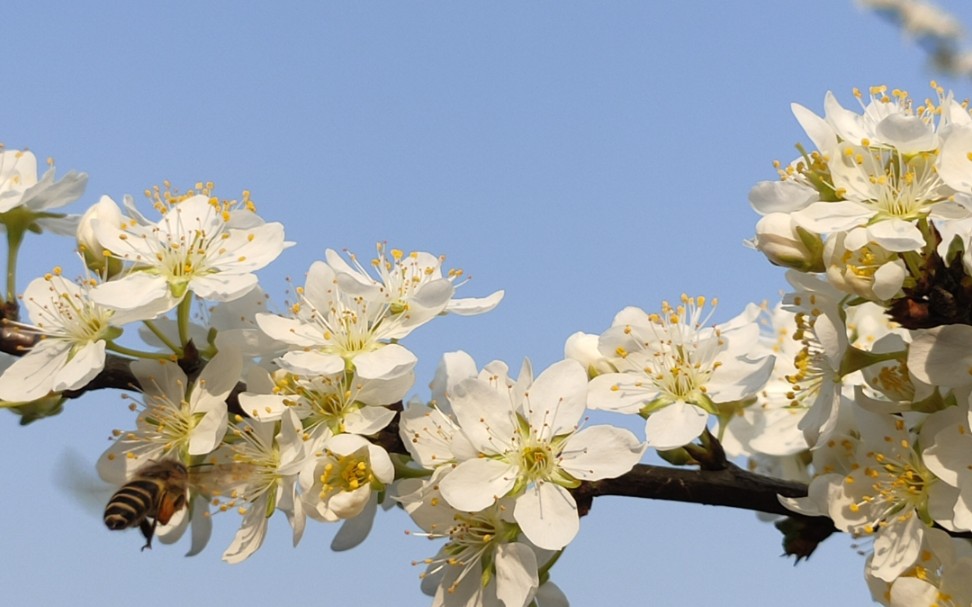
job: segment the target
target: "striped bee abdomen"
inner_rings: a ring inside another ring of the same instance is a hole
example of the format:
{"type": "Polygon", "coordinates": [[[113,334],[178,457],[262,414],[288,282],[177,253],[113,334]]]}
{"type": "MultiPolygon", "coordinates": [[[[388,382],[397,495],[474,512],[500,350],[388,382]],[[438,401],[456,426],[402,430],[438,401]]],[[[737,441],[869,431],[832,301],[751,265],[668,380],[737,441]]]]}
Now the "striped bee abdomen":
{"type": "Polygon", "coordinates": [[[146,540],[143,550],[150,547],[157,525],[166,525],[175,514],[187,506],[189,491],[189,471],[183,463],[174,459],[166,459],[159,461],[151,461],[136,470],[131,479],[116,492],[109,501],[104,511],[104,522],[110,530],[121,530],[138,526],[146,540]]]}
{"type": "Polygon", "coordinates": [[[112,497],[105,508],[104,521],[108,529],[117,530],[138,526],[147,516],[153,516],[157,509],[157,502],[162,488],[159,481],[147,479],[136,479],[121,487],[112,497]]]}

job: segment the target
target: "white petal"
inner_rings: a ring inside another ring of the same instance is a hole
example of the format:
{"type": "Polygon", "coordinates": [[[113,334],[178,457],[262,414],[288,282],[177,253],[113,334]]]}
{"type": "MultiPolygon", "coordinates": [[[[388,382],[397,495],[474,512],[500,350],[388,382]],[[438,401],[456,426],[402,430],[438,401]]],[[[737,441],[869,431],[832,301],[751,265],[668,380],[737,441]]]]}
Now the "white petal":
{"type": "Polygon", "coordinates": [[[547,438],[574,431],[586,407],[588,378],[585,370],[578,361],[567,359],[554,364],[541,373],[528,389],[528,394],[523,404],[524,412],[531,427],[547,438]]]}
{"type": "Polygon", "coordinates": [[[455,291],[453,283],[447,279],[438,279],[424,284],[416,291],[411,299],[411,303],[426,309],[440,311],[444,310],[455,291]]]}
{"type": "Polygon", "coordinates": [[[414,367],[417,362],[415,355],[404,347],[397,344],[387,344],[373,351],[356,355],[353,359],[355,369],[361,378],[368,379],[390,380],[409,373],[414,367]]]}
{"type": "Polygon", "coordinates": [[[936,586],[929,582],[916,577],[904,576],[893,581],[889,591],[890,607],[933,607],[940,604],[941,592],[936,586]]]}
{"type": "Polygon", "coordinates": [[[240,563],[257,551],[261,546],[265,536],[268,524],[266,513],[265,498],[249,505],[249,509],[244,516],[242,524],[231,543],[222,556],[223,560],[232,564],[240,563]]]}
{"type": "Polygon", "coordinates": [[[824,151],[829,150],[836,146],[837,142],[836,134],[831,126],[824,119],[805,107],[796,103],[791,103],[791,110],[799,123],[818,150],[824,151]]]}
{"type": "Polygon", "coordinates": [[[592,409],[613,411],[628,414],[637,414],[643,406],[657,396],[657,389],[642,376],[632,373],[610,373],[597,376],[590,383],[588,389],[588,408],[592,409]]]}
{"type": "Polygon", "coordinates": [[[758,213],[765,215],[772,213],[791,213],[798,211],[819,200],[819,192],[803,184],[789,180],[787,181],[761,181],[749,191],[749,201],[754,210],[758,213]]]}
{"type": "Polygon", "coordinates": [[[535,598],[538,604],[542,607],[569,607],[569,602],[564,592],[553,582],[547,581],[538,589],[535,598]]]}
{"type": "Polygon", "coordinates": [[[875,295],[883,300],[888,300],[895,296],[902,287],[906,273],[904,266],[900,261],[885,263],[875,272],[873,290],[875,295]]]}
{"type": "Polygon", "coordinates": [[[223,403],[241,379],[242,367],[242,358],[239,353],[232,350],[223,350],[213,357],[201,372],[190,397],[190,409],[195,412],[217,406],[218,403],[223,403]]]}
{"type": "Polygon", "coordinates": [[[34,400],[45,396],[51,391],[57,374],[66,362],[70,351],[70,344],[59,340],[40,340],[26,355],[17,360],[0,375],[0,399],[11,402],[34,400]]]}
{"type": "MultiPolygon", "coordinates": [[[[24,196],[26,206],[35,211],[44,211],[64,206],[77,199],[82,195],[86,186],[88,177],[86,173],[79,173],[71,171],[59,180],[49,184],[37,184],[42,187],[28,189],[24,196]]],[[[53,169],[48,169],[44,176],[53,179],[53,169]]]]}
{"type": "Polygon", "coordinates": [[[514,543],[504,543],[497,546],[495,556],[496,582],[496,590],[497,598],[502,601],[505,606],[527,605],[539,586],[538,566],[536,556],[532,548],[522,543],[514,543]]]}
{"type": "Polygon", "coordinates": [[[482,458],[464,461],[442,479],[440,489],[443,497],[450,505],[459,510],[474,512],[487,508],[496,500],[506,495],[513,487],[517,476],[515,468],[502,461],[482,458]]]}
{"type": "Polygon", "coordinates": [[[280,418],[284,411],[292,407],[294,396],[289,396],[269,394],[257,394],[246,392],[240,394],[238,398],[241,406],[247,414],[261,421],[274,421],[280,418]]]}
{"type": "Polygon", "coordinates": [[[456,384],[451,399],[453,411],[464,434],[478,451],[488,454],[500,454],[508,450],[515,431],[514,412],[508,395],[499,393],[486,381],[476,378],[470,378],[456,384]]]}
{"type": "Polygon", "coordinates": [[[180,301],[172,297],[167,281],[163,277],[145,272],[133,272],[123,277],[98,285],[90,291],[91,299],[100,305],[130,312],[139,315],[144,319],[152,319],[172,309],[180,301]]]}
{"type": "Polygon", "coordinates": [[[194,277],[189,284],[189,289],[201,298],[208,301],[225,302],[233,300],[243,296],[257,286],[258,280],[254,274],[247,273],[243,274],[221,273],[215,273],[202,276],[194,277]]]}
{"type": "Polygon", "coordinates": [[[486,297],[482,298],[470,298],[452,299],[446,307],[446,312],[462,316],[468,316],[482,314],[490,311],[499,305],[505,294],[504,290],[499,290],[486,297]]]}
{"type": "Polygon", "coordinates": [[[227,232],[230,237],[220,240],[221,255],[210,257],[206,262],[223,270],[235,273],[251,272],[263,268],[279,256],[285,247],[284,238],[284,228],[282,224],[276,222],[272,222],[245,229],[233,229],[227,232]]]}
{"type": "Polygon", "coordinates": [[[571,436],[565,445],[560,467],[574,477],[581,480],[595,480],[607,478],[615,478],[630,471],[640,460],[645,447],[630,431],[612,426],[600,425],[586,428],[571,436]]]}
{"type": "Polygon", "coordinates": [[[265,333],[272,338],[282,342],[299,346],[313,346],[322,344],[322,339],[320,329],[296,319],[265,313],[258,313],[255,317],[258,327],[265,333]]]}
{"type": "Polygon", "coordinates": [[[175,403],[179,403],[186,397],[187,387],[187,377],[178,365],[172,362],[149,359],[141,359],[130,363],[130,369],[138,380],[143,392],[149,397],[167,399],[175,403]]]}
{"type": "Polygon", "coordinates": [[[860,126],[861,116],[854,112],[843,108],[830,90],[825,96],[824,104],[826,120],[834,129],[841,139],[848,141],[856,145],[860,144],[862,140],[868,137],[868,133],[860,126]]]}
{"type": "Polygon", "coordinates": [[[672,449],[686,445],[699,436],[705,428],[709,414],[699,407],[683,402],[676,402],[666,406],[650,415],[646,421],[646,438],[649,446],[660,450],[672,449]]]}
{"type": "Polygon", "coordinates": [[[874,541],[874,555],[870,563],[871,574],[887,582],[892,582],[918,559],[921,546],[922,529],[923,524],[913,511],[910,516],[904,515],[889,517],[886,526],[881,528],[874,541]]]}
{"type": "Polygon", "coordinates": [[[773,371],[775,360],[774,356],[767,356],[756,360],[740,357],[723,359],[722,363],[714,372],[708,385],[709,395],[715,402],[730,402],[744,399],[754,395],[765,386],[773,371]]]}
{"type": "Polygon", "coordinates": [[[924,331],[916,331],[908,355],[908,369],[922,382],[947,388],[955,388],[969,385],[972,381],[969,371],[972,367],[972,350],[969,346],[972,341],[972,326],[955,324],[924,331]]]}
{"type": "Polygon", "coordinates": [[[53,383],[52,389],[57,392],[81,388],[101,372],[105,365],[105,341],[100,340],[87,344],[79,350],[75,351],[73,356],[67,361],[62,369],[57,373],[53,383]]]}
{"type": "Polygon", "coordinates": [[[191,432],[188,445],[188,454],[193,455],[204,455],[213,451],[219,444],[227,431],[228,415],[225,403],[221,408],[215,408],[207,412],[191,432]]]}
{"type": "Polygon", "coordinates": [[[208,543],[212,533],[212,519],[209,512],[209,502],[201,496],[196,495],[191,502],[192,513],[191,514],[191,543],[190,548],[185,556],[193,556],[201,552],[208,543]]]}
{"type": "Polygon", "coordinates": [[[813,232],[823,234],[840,231],[847,231],[854,227],[865,224],[874,213],[862,205],[851,201],[841,201],[837,202],[815,202],[794,215],[799,225],[813,232]]]}
{"type": "Polygon", "coordinates": [[[892,145],[902,154],[909,155],[919,152],[933,149],[938,147],[939,139],[933,128],[918,116],[895,113],[889,115],[878,123],[875,129],[876,133],[883,141],[892,145]]]}
{"type": "Polygon", "coordinates": [[[372,493],[371,497],[359,515],[345,520],[329,546],[334,551],[343,551],[356,547],[366,539],[372,528],[377,509],[377,494],[372,493]]]}
{"type": "Polygon", "coordinates": [[[880,221],[868,227],[867,232],[871,240],[885,249],[893,252],[916,251],[921,249],[926,242],[919,228],[910,222],[898,219],[890,219],[888,220],[880,221]]]}
{"type": "Polygon", "coordinates": [[[961,192],[972,192],[972,173],[968,156],[969,152],[972,151],[972,128],[968,127],[950,129],[941,146],[937,168],[939,176],[951,187],[961,192]]]}
{"type": "Polygon", "coordinates": [[[514,517],[526,537],[538,547],[550,550],[559,550],[568,544],[576,535],[580,526],[576,503],[570,493],[562,487],[553,483],[540,483],[516,499],[514,509],[514,517]]]}
{"type": "Polygon", "coordinates": [[[340,355],[324,353],[317,351],[291,351],[278,360],[280,364],[288,370],[299,375],[307,375],[311,376],[322,375],[333,375],[343,371],[345,367],[344,359],[340,355]]]}

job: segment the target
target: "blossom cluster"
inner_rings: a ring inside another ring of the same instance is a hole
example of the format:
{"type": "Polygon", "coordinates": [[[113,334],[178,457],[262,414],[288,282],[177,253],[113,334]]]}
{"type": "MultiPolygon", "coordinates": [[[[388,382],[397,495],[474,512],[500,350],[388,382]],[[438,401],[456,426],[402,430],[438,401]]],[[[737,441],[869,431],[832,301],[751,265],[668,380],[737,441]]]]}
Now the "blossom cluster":
{"type": "Polygon", "coordinates": [[[727,321],[715,322],[716,301],[686,295],[653,311],[625,306],[601,334],[578,332],[567,338],[562,359],[537,372],[528,358],[516,373],[500,360],[480,366],[462,350],[443,354],[427,397],[415,393],[417,356],[402,343],[413,331],[444,314],[474,316],[495,309],[505,293],[467,299],[455,296],[466,280],[462,271],[444,269],[444,258],[424,252],[407,253],[381,244],[369,262],[327,248],[284,307],[275,312],[256,275],[289,247],[282,224],[264,221],[247,191],[237,201],[218,198],[208,182],[181,194],[167,186],[146,191],[155,213],[143,214],[130,196],[120,205],[104,195],[80,217],[55,211],[82,196],[86,175],[73,173],[55,181],[53,166],[39,179],[32,153],[0,150],[0,219],[9,239],[7,330],[20,349],[0,375],[0,405],[20,414],[24,423],[48,416],[122,367],[130,374],[132,413],[96,465],[103,480],[122,486],[153,461],[178,460],[190,472],[185,506],[155,530],[162,543],[175,542],[191,528],[189,555],[207,546],[215,514],[238,512],[240,527],[222,558],[239,563],[259,550],[277,510],[288,520],[296,546],[308,520],[340,524],[330,547],[344,551],[364,541],[380,508],[402,507],[415,521],[414,535],[445,540],[436,554],[423,560],[422,587],[436,606],[562,606],[568,599],[550,579],[553,563],[579,533],[584,489],[631,472],[649,448],[670,463],[725,470],[728,457],[745,458],[751,470],[807,484],[806,497],[779,498],[794,514],[828,518],[843,532],[870,539],[865,575],[876,600],[888,605],[972,604],[966,577],[972,565],[972,482],[972,118],[966,105],[935,85],[934,98],[919,104],[905,92],[878,87],[858,96],[861,112],[847,110],[828,92],[822,117],[797,104],[792,110],[814,146],[751,190],[750,203],[761,216],[751,245],[786,272],[791,289],[777,306],[751,305],[727,321]],[[11,317],[16,253],[27,231],[74,234],[83,268],[75,281],[61,267],[31,281],[19,296],[30,322],[11,317]],[[639,416],[644,433],[589,421],[588,411],[639,416]]]}
{"type": "Polygon", "coordinates": [[[792,511],[811,516],[828,516],[839,530],[870,540],[865,574],[875,600],[887,605],[971,604],[966,572],[972,564],[969,540],[957,537],[972,530],[972,437],[971,329],[969,312],[972,253],[972,122],[968,108],[933,83],[934,97],[919,104],[904,91],[873,87],[868,97],[855,90],[862,111],[846,110],[830,92],[825,96],[823,117],[795,103],[792,111],[815,147],[787,165],[778,165],[780,180],[758,184],[749,195],[753,207],[762,215],[753,244],[773,263],[789,268],[788,279],[793,289],[773,316],[772,325],[780,336],[777,368],[755,407],[744,408],[728,423],[725,447],[732,453],[749,456],[755,466],[810,483],[807,498],[780,498],[792,511]]]}
{"type": "Polygon", "coordinates": [[[51,213],[81,196],[86,176],[72,173],[55,182],[52,169],[38,182],[34,157],[27,151],[3,151],[0,197],[9,211],[0,220],[10,234],[53,229],[76,236],[83,276],[71,281],[60,267],[30,282],[20,298],[30,322],[5,319],[22,341],[21,356],[9,360],[0,378],[0,403],[30,421],[60,412],[61,405],[123,362],[141,394],[129,398],[135,417],[112,432],[115,439],[96,464],[102,480],[121,486],[154,462],[176,460],[190,471],[185,507],[151,530],[164,543],[176,542],[191,528],[188,555],[199,553],[210,540],[214,514],[236,511],[240,528],[222,556],[229,564],[244,561],[262,546],[271,516],[279,510],[289,521],[296,546],[308,520],[342,523],[332,542],[333,550],[351,549],[367,537],[380,505],[404,507],[426,535],[447,539],[438,556],[430,559],[422,584],[436,605],[567,605],[566,598],[549,579],[549,569],[579,528],[578,507],[569,491],[582,481],[621,475],[638,463],[645,446],[629,432],[607,427],[580,428],[587,397],[587,374],[577,361],[563,361],[534,378],[528,362],[516,381],[507,377],[503,363],[490,363],[481,374],[464,352],[446,355],[433,404],[405,400],[414,386],[417,357],[400,342],[414,330],[445,313],[467,316],[488,312],[501,302],[503,291],[481,298],[456,298],[456,289],[466,282],[462,271],[444,269],[444,258],[424,252],[407,253],[381,244],[369,262],[328,249],[323,260],[313,262],[283,313],[273,313],[255,275],[289,247],[282,224],[264,221],[246,191],[239,200],[220,200],[207,183],[180,194],[168,186],[147,191],[155,216],[140,211],[130,196],[121,205],[104,195],[81,216],[51,213]],[[432,414],[455,425],[453,445],[466,445],[435,460],[422,429],[432,414]]]}

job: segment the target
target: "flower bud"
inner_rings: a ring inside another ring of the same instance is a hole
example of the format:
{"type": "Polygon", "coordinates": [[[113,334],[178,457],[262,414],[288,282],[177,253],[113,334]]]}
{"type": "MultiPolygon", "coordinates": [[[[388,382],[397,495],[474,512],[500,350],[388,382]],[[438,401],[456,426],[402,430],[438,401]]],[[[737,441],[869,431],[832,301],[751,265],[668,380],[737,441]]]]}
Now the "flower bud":
{"type": "Polygon", "coordinates": [[[791,216],[785,213],[771,213],[762,217],[756,226],[756,246],[773,264],[806,272],[820,272],[824,270],[822,257],[823,243],[820,236],[798,226],[791,216]]]}
{"type": "Polygon", "coordinates": [[[598,348],[599,335],[577,332],[568,337],[565,346],[565,358],[579,361],[586,368],[589,379],[601,374],[616,372],[615,368],[610,361],[601,354],[598,348]]]}
{"type": "Polygon", "coordinates": [[[108,255],[96,237],[94,227],[96,223],[105,223],[116,227],[122,224],[123,218],[120,209],[114,201],[108,196],[102,196],[100,200],[86,211],[81,218],[76,233],[78,248],[84,259],[86,266],[106,279],[110,278],[120,272],[122,265],[121,261],[108,255]]]}

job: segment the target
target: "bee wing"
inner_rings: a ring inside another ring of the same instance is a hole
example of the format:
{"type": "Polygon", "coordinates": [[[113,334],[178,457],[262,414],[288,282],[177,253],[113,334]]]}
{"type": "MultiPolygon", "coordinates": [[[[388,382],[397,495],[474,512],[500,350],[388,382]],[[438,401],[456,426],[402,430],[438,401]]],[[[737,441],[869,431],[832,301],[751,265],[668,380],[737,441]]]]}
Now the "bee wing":
{"type": "Polygon", "coordinates": [[[96,475],[94,465],[87,462],[79,452],[72,450],[66,450],[61,455],[54,471],[54,482],[56,486],[69,495],[72,500],[80,504],[83,509],[99,519],[103,517],[105,506],[118,487],[105,483],[96,475]]]}
{"type": "Polygon", "coordinates": [[[255,468],[250,464],[231,462],[228,463],[205,464],[192,468],[190,474],[192,488],[208,498],[233,496],[235,491],[247,483],[255,468]]]}

